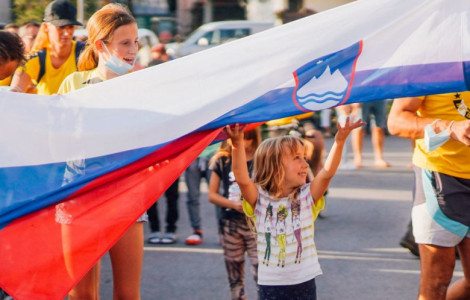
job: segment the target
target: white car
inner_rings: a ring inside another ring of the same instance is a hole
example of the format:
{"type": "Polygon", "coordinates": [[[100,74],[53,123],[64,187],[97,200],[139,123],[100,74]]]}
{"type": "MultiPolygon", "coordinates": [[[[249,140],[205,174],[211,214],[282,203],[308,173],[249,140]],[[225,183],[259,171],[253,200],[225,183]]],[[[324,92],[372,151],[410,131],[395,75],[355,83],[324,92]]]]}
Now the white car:
{"type": "Polygon", "coordinates": [[[181,57],[214,47],[232,40],[244,37],[273,27],[275,23],[240,20],[241,21],[225,21],[213,22],[202,25],[197,29],[182,43],[172,43],[166,44],[167,52],[174,57],[181,57]]]}

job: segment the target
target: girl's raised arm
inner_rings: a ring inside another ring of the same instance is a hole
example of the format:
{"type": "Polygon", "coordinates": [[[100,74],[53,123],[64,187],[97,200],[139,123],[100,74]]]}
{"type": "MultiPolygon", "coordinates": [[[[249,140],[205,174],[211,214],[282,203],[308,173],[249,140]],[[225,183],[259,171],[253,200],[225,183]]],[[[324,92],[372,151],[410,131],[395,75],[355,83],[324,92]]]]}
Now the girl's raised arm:
{"type": "Polygon", "coordinates": [[[258,191],[256,186],[250,178],[246,162],[246,157],[244,145],[244,135],[243,131],[246,126],[240,127],[238,123],[232,128],[228,124],[225,129],[225,130],[231,139],[232,143],[232,169],[243,196],[246,201],[254,208],[258,197],[258,191]]]}
{"type": "Polygon", "coordinates": [[[330,180],[332,179],[336,172],[341,160],[341,156],[346,139],[352,130],[364,125],[366,124],[360,119],[355,122],[350,122],[350,117],[348,117],[343,128],[338,122],[337,125],[338,132],[335,136],[335,141],[330,151],[323,168],[320,171],[314,179],[310,187],[311,193],[313,198],[315,202],[323,195],[328,187],[330,180]]]}

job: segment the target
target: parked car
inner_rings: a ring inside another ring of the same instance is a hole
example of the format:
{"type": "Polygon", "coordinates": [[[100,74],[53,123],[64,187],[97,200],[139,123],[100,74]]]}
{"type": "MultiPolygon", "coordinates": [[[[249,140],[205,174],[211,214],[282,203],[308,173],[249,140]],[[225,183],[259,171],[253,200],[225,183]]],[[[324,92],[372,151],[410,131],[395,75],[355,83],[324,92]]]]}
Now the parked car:
{"type": "Polygon", "coordinates": [[[275,23],[265,22],[258,22],[252,21],[241,20],[237,21],[225,21],[213,22],[202,25],[197,29],[182,43],[170,43],[166,45],[167,51],[171,55],[175,57],[181,57],[214,47],[232,40],[241,38],[273,27],[275,23]]]}
{"type": "MultiPolygon", "coordinates": [[[[140,47],[138,55],[138,59],[139,63],[143,66],[147,66],[148,62],[151,60],[151,56],[150,52],[152,47],[159,44],[159,40],[153,31],[143,28],[139,28],[138,31],[139,41],[140,47]]],[[[86,29],[76,29],[74,32],[74,37],[77,38],[83,37],[87,37],[87,33],[86,29]]]]}

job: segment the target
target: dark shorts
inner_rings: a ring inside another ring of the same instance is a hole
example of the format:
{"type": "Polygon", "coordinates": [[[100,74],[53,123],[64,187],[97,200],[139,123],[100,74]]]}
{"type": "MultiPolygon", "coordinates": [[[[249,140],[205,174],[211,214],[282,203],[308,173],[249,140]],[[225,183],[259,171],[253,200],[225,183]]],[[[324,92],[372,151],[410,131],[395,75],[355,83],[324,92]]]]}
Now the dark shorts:
{"type": "Polygon", "coordinates": [[[380,128],[385,129],[387,120],[387,115],[386,100],[380,100],[378,101],[373,101],[363,102],[361,106],[361,117],[364,122],[370,123],[370,118],[372,114],[374,117],[376,126],[380,128]]]}
{"type": "Polygon", "coordinates": [[[457,245],[463,238],[470,237],[470,179],[465,179],[423,169],[414,166],[415,180],[414,203],[412,212],[413,232],[417,243],[427,244],[431,244],[439,246],[450,247],[457,245]]]}
{"type": "Polygon", "coordinates": [[[272,286],[260,285],[258,294],[259,296],[259,300],[316,300],[316,288],[315,279],[312,279],[306,282],[294,285],[272,286]]]}

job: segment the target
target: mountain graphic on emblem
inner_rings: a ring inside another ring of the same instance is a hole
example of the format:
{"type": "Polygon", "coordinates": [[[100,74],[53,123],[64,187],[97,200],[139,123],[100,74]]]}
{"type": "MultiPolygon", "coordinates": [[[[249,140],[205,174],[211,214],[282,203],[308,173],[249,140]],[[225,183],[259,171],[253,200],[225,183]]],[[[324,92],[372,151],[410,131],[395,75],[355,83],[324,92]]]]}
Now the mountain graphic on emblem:
{"type": "Polygon", "coordinates": [[[341,102],[348,87],[348,82],[338,69],[332,73],[328,65],[324,72],[318,77],[313,77],[304,85],[299,89],[297,91],[296,95],[300,105],[306,109],[317,110],[337,105],[341,102]]]}

